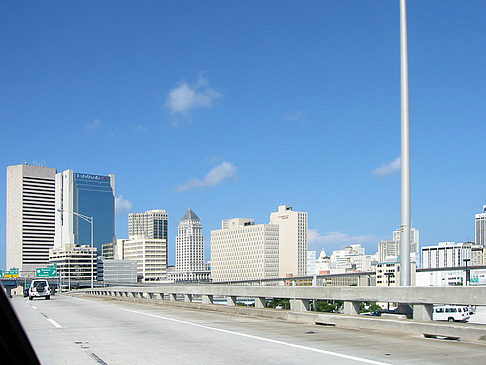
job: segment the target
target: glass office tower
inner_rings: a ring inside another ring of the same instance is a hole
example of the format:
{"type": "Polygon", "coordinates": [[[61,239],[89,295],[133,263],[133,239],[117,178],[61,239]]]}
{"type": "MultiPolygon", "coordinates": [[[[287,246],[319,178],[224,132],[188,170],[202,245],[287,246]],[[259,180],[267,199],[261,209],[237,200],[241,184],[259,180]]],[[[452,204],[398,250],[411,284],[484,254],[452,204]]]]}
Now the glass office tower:
{"type": "Polygon", "coordinates": [[[80,173],[76,173],[69,169],[56,175],[56,209],[62,209],[62,213],[56,212],[56,227],[55,246],[58,247],[63,244],[91,245],[91,224],[71,212],[94,218],[94,235],[93,240],[99,254],[101,254],[101,244],[115,241],[114,231],[115,227],[114,217],[115,187],[115,175],[106,176],[80,173]]]}

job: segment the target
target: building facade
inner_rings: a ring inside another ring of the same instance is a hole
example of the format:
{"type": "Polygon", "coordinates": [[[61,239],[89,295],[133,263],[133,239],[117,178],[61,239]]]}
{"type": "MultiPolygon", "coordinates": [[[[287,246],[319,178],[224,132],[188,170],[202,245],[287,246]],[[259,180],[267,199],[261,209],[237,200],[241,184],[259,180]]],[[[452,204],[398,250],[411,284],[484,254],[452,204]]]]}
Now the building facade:
{"type": "Polygon", "coordinates": [[[123,260],[137,261],[137,272],[138,280],[145,282],[166,280],[167,274],[167,240],[163,239],[131,239],[123,241],[123,260]]]}
{"type": "MultiPolygon", "coordinates": [[[[376,267],[376,285],[381,287],[386,286],[401,286],[400,265],[402,265],[398,262],[386,262],[384,263],[378,263],[376,267]]],[[[415,286],[416,278],[416,265],[413,261],[410,264],[411,286],[415,286]]]]}
{"type": "Polygon", "coordinates": [[[211,231],[211,275],[213,282],[262,279],[277,278],[279,274],[279,226],[272,224],[264,224],[256,225],[253,219],[236,218],[222,221],[222,229],[211,231]]]}
{"type": "Polygon", "coordinates": [[[48,167],[25,165],[7,166],[6,203],[6,268],[18,268],[24,274],[35,272],[35,268],[45,266],[49,260],[49,250],[53,248],[54,244],[55,218],[55,181],[56,169],[48,167]]]}
{"type": "Polygon", "coordinates": [[[435,246],[427,246],[422,248],[422,268],[426,269],[441,268],[463,267],[467,265],[471,267],[472,247],[472,243],[468,242],[464,243],[446,242],[440,242],[435,246]]]}
{"type": "Polygon", "coordinates": [[[190,208],[181,219],[178,228],[178,234],[176,237],[176,272],[189,272],[204,271],[204,238],[202,232],[202,225],[198,216],[190,208]]]}
{"type": "MultiPolygon", "coordinates": [[[[397,262],[400,255],[400,249],[401,231],[396,229],[393,233],[393,241],[380,241],[378,244],[378,262],[382,263],[385,262],[397,262]]],[[[419,230],[411,227],[410,234],[410,262],[418,262],[419,256],[419,230]]]]}
{"type": "Polygon", "coordinates": [[[115,198],[115,178],[112,174],[107,176],[77,173],[72,170],[66,170],[61,173],[56,174],[56,223],[55,246],[59,248],[62,244],[91,245],[91,224],[73,213],[80,214],[94,219],[93,230],[93,244],[97,249],[100,254],[104,243],[114,242],[115,238],[114,202],[115,198]]]}
{"type": "Polygon", "coordinates": [[[486,246],[486,205],[483,205],[483,212],[475,215],[475,241],[476,245],[486,246]]]}
{"type": "Polygon", "coordinates": [[[306,271],[308,243],[307,237],[308,229],[308,212],[299,212],[293,211],[292,207],[284,205],[280,205],[277,212],[270,213],[270,224],[279,226],[279,277],[294,276],[306,276],[306,271]]]}
{"type": "Polygon", "coordinates": [[[97,279],[98,266],[97,261],[97,251],[96,247],[91,248],[91,246],[87,245],[64,244],[60,247],[51,249],[49,257],[49,262],[52,264],[57,264],[57,269],[62,285],[67,285],[71,280],[82,281],[91,281],[92,274],[95,282],[97,279]]]}
{"type": "Polygon", "coordinates": [[[135,261],[108,259],[99,256],[98,261],[100,263],[98,271],[102,275],[98,274],[98,280],[102,280],[106,283],[137,283],[137,262],[135,261]]]}
{"type": "Polygon", "coordinates": [[[129,213],[129,238],[132,239],[136,238],[139,239],[163,239],[168,240],[168,215],[165,210],[158,209],[146,211],[145,213],[129,213]]]}

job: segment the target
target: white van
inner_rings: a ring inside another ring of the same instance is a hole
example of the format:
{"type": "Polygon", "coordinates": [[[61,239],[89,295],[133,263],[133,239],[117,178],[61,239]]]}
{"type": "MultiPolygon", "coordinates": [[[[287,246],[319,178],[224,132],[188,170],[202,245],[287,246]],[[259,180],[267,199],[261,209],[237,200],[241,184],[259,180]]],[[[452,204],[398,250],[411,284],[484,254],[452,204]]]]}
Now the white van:
{"type": "Polygon", "coordinates": [[[446,305],[439,306],[435,306],[433,313],[433,320],[454,322],[455,321],[466,321],[470,318],[469,314],[469,310],[468,306],[446,305]]]}
{"type": "Polygon", "coordinates": [[[29,300],[31,300],[35,297],[43,297],[48,300],[50,297],[51,293],[51,289],[47,281],[47,280],[40,279],[36,279],[32,281],[28,291],[29,300]]]}

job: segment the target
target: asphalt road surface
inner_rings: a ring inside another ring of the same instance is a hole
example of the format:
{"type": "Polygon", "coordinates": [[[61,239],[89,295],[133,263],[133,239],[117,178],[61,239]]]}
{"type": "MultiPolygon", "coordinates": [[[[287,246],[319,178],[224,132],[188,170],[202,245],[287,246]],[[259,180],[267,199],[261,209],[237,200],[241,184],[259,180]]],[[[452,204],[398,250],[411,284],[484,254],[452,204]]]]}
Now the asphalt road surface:
{"type": "Polygon", "coordinates": [[[369,332],[300,324],[192,310],[181,309],[150,303],[126,303],[107,298],[82,298],[56,295],[49,300],[41,299],[29,301],[25,298],[15,297],[11,302],[27,333],[42,364],[326,364],[485,364],[486,345],[481,345],[369,332]]]}

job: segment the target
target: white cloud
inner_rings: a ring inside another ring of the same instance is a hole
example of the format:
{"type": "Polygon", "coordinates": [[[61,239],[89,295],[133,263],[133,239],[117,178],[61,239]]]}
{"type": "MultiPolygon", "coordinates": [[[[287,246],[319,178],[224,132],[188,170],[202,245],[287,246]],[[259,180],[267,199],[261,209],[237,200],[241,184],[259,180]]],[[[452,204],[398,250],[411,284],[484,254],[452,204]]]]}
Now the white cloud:
{"type": "Polygon", "coordinates": [[[335,231],[331,232],[328,232],[324,234],[320,234],[317,229],[308,229],[308,242],[310,246],[317,248],[317,247],[328,246],[339,247],[345,244],[359,243],[361,244],[373,242],[377,242],[377,238],[373,235],[361,235],[353,236],[346,233],[339,232],[335,231]]]}
{"type": "Polygon", "coordinates": [[[129,201],[124,199],[122,195],[121,195],[115,198],[115,213],[117,216],[121,216],[127,214],[131,211],[132,207],[132,203],[129,201]]]}
{"type": "Polygon", "coordinates": [[[401,168],[401,158],[397,157],[394,161],[385,163],[381,166],[373,170],[373,174],[374,174],[381,177],[393,174],[399,172],[401,168]]]}
{"type": "Polygon", "coordinates": [[[185,82],[181,82],[178,86],[169,92],[166,101],[166,105],[172,114],[186,114],[192,110],[197,109],[204,108],[208,109],[212,107],[214,100],[220,97],[222,95],[210,87],[208,81],[201,76],[194,85],[190,85],[185,82]]]}
{"type": "Polygon", "coordinates": [[[184,191],[200,187],[205,187],[214,186],[218,185],[225,180],[230,179],[235,179],[237,176],[237,167],[233,163],[229,162],[224,162],[212,168],[205,176],[203,180],[197,179],[193,179],[186,183],[178,186],[177,189],[179,191],[184,191]]]}
{"type": "Polygon", "coordinates": [[[284,118],[287,121],[298,121],[305,113],[305,111],[301,110],[294,113],[287,114],[284,118]]]}
{"type": "Polygon", "coordinates": [[[86,129],[88,132],[92,132],[96,130],[100,127],[101,123],[101,120],[99,119],[95,119],[95,120],[86,124],[86,129]]]}

